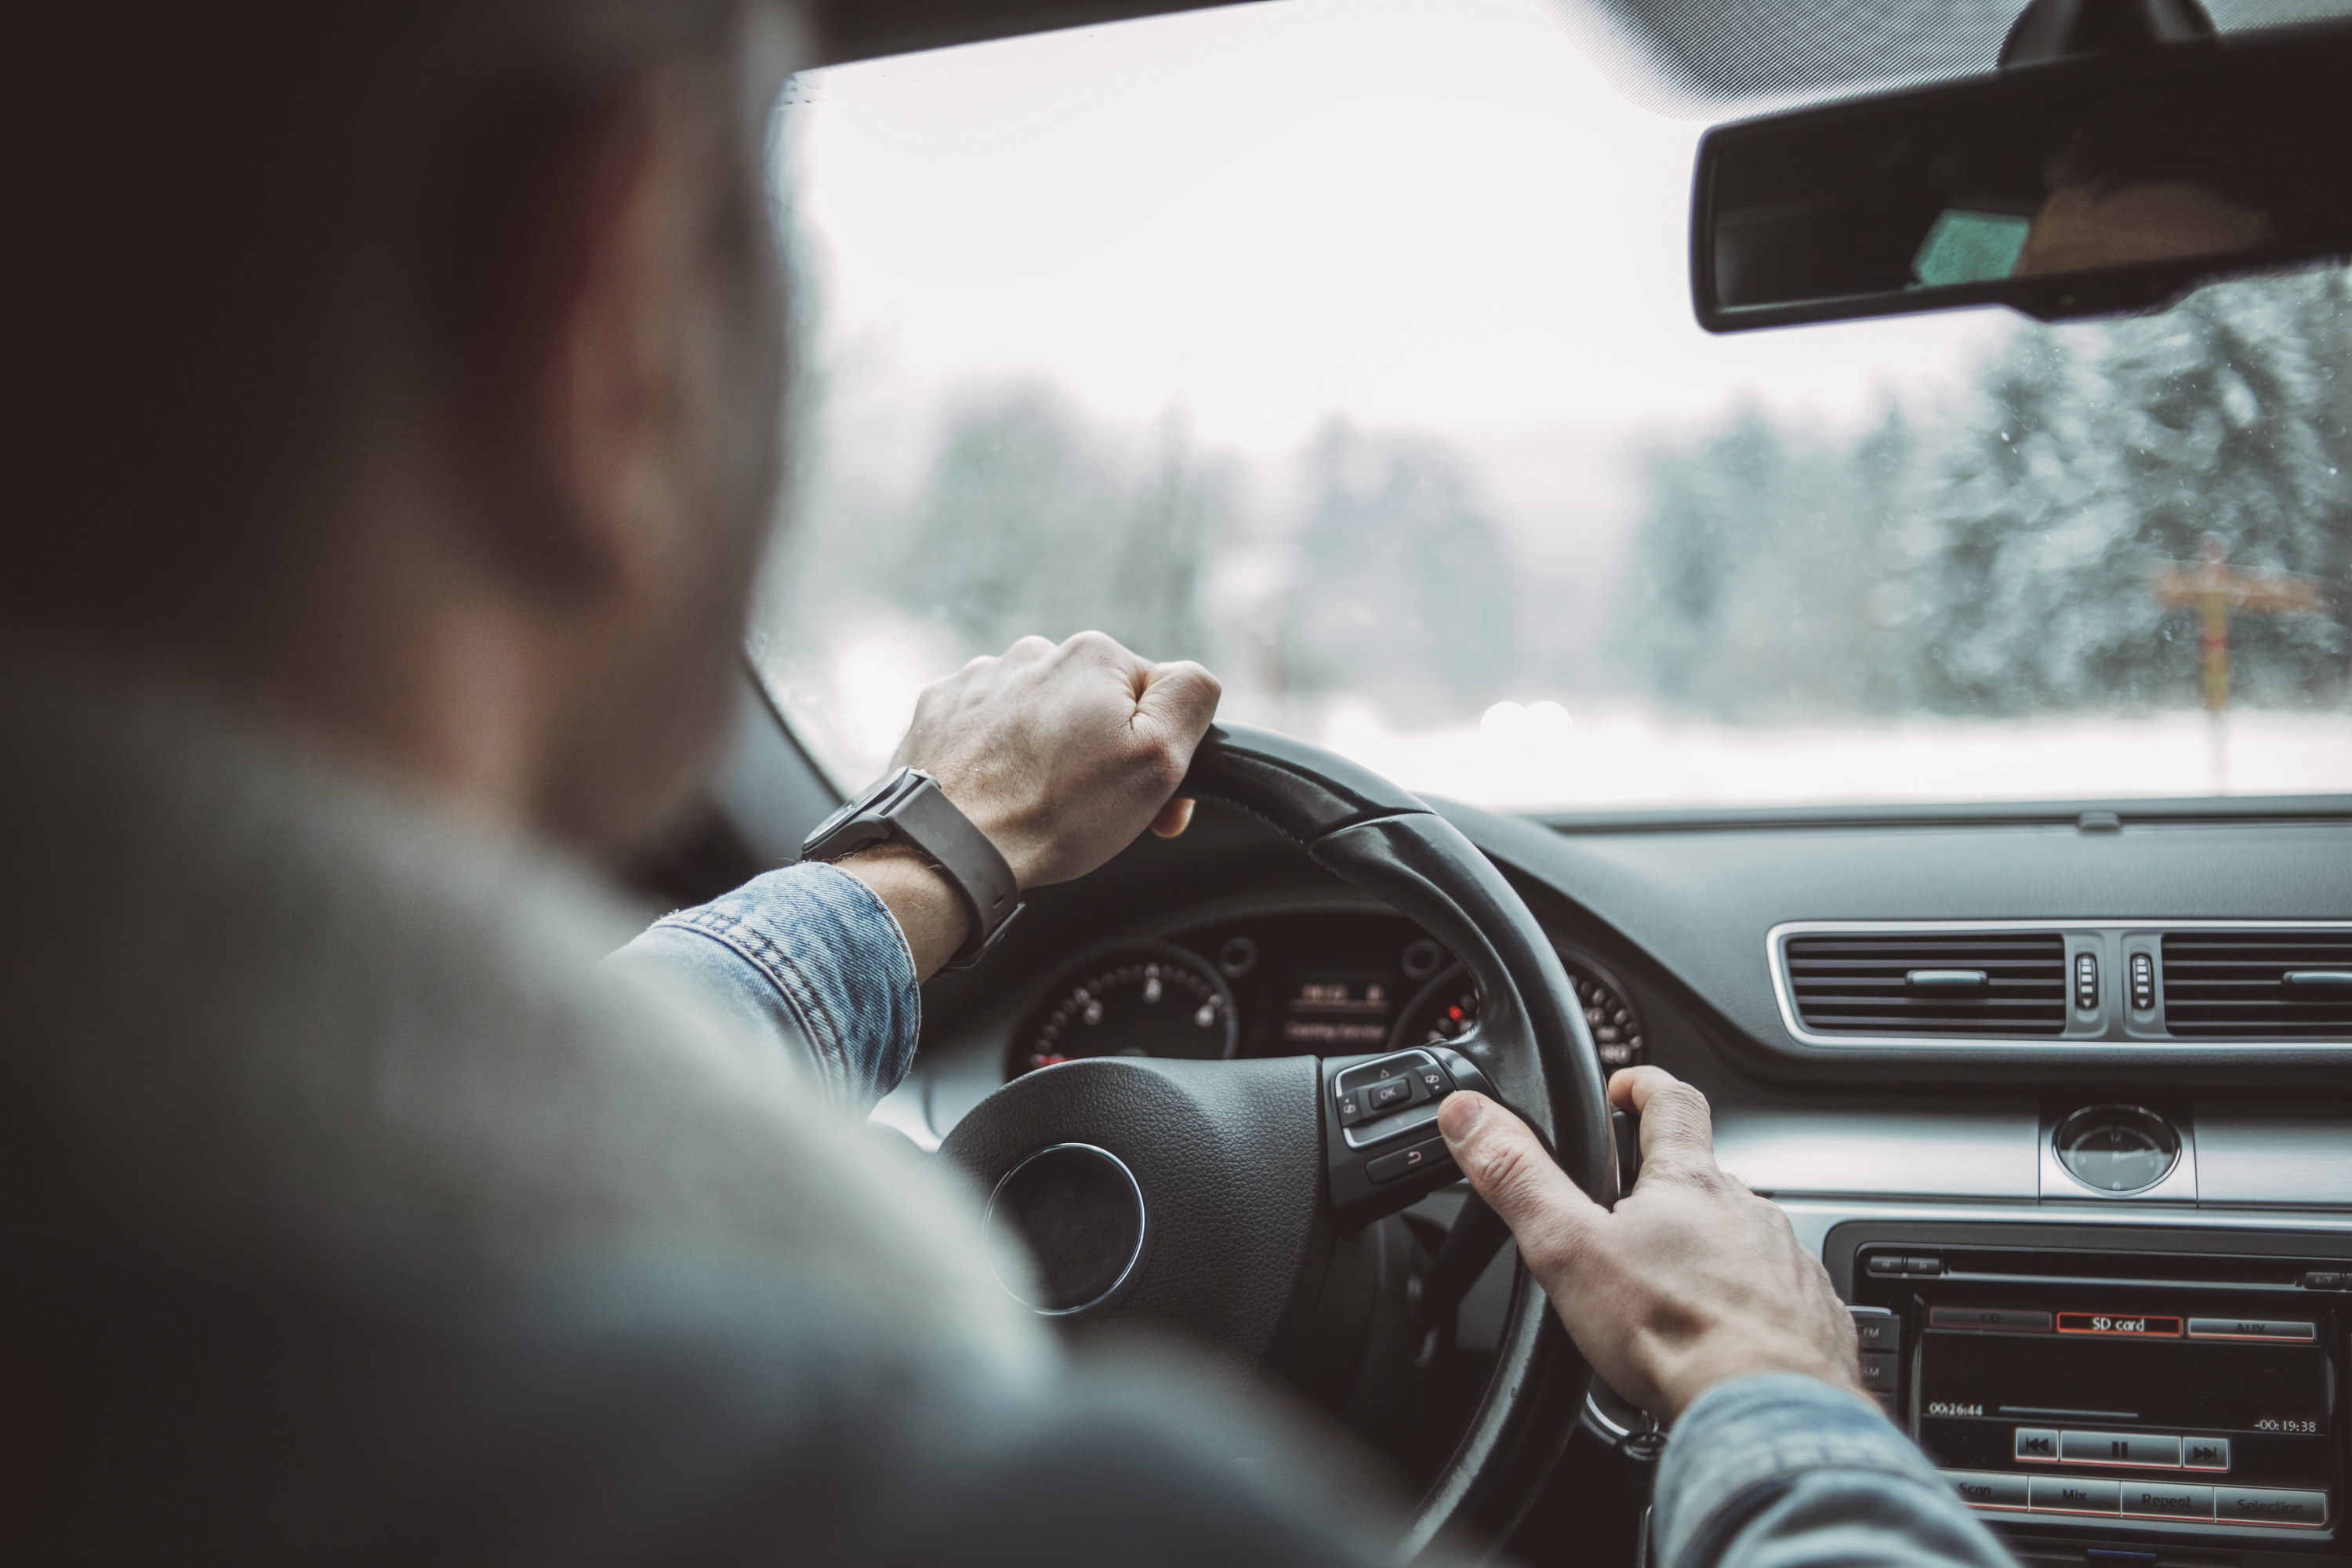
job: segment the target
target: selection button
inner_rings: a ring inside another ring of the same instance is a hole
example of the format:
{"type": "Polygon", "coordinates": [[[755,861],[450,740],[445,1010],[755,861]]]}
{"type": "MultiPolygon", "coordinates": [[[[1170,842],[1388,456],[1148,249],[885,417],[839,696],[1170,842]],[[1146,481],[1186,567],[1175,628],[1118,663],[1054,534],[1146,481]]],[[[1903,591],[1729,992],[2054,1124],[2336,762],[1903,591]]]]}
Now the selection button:
{"type": "Polygon", "coordinates": [[[1975,1508],[2025,1510],[2029,1505],[2029,1477],[2011,1473],[1946,1470],[1941,1472],[1962,1501],[1975,1508]]]}
{"type": "Polygon", "coordinates": [[[1859,1354],[1860,1367],[1864,1389],[1874,1393],[1892,1393],[1896,1390],[1898,1356],[1894,1352],[1865,1352],[1859,1354]]]}
{"type": "Polygon", "coordinates": [[[2020,1461],[2055,1463],[2059,1460],[2060,1433],[2054,1429],[2016,1428],[2014,1435],[2013,1457],[2020,1461]]]}
{"type": "Polygon", "coordinates": [[[2154,1518],[2208,1520],[2214,1518],[2214,1489],[2210,1486],[2127,1482],[2121,1487],[2121,1511],[2124,1515],[2154,1518]]]}
{"type": "Polygon", "coordinates": [[[2030,1478],[2029,1506],[2032,1511],[2112,1515],[2119,1515],[2121,1483],[2116,1480],[2055,1476],[2037,1476],[2030,1478]]]}
{"type": "Polygon", "coordinates": [[[2254,1341],[2315,1342],[2316,1324],[2308,1321],[2227,1320],[2212,1318],[2190,1318],[2187,1332],[2190,1338],[2254,1341]]]}
{"type": "Polygon", "coordinates": [[[2058,1457],[2065,1463],[2138,1468],[2182,1468],[2182,1439],[2177,1436],[2134,1433],[2084,1432],[2069,1430],[2062,1433],[2058,1457]]]}
{"type": "Polygon", "coordinates": [[[2234,1489],[2217,1487],[2215,1516],[2218,1520],[2306,1528],[2323,1527],[2327,1523],[2327,1498],[2325,1492],[2295,1490],[2234,1489]]]}

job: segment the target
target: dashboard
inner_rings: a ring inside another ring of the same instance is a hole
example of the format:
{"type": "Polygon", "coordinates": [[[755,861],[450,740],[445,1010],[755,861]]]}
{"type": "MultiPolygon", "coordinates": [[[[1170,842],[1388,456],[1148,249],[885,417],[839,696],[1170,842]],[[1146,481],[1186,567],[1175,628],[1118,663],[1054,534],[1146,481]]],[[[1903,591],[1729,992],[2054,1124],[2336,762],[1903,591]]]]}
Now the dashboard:
{"type": "MultiPolygon", "coordinates": [[[[2347,1402],[2352,1364],[2352,798],[1545,821],[1440,805],[1524,896],[1574,978],[1605,1068],[1651,1061],[1707,1095],[1723,1168],[1779,1205],[1857,1314],[1871,1383],[1895,1417],[2024,1559],[2210,1567],[2350,1557],[2347,1402]]],[[[1459,1037],[1479,1000],[1434,937],[1332,878],[1295,845],[1243,816],[1205,806],[1181,839],[1145,838],[1087,879],[1041,890],[982,964],[928,983],[917,1068],[874,1117],[928,1150],[1009,1080],[1085,1055],[1354,1056],[1459,1037]]],[[[1561,1467],[1560,1541],[1580,1545],[1625,1508],[1618,1481],[1654,1435],[1599,1389],[1577,1440],[1619,1450],[1561,1467]]],[[[1401,1292],[1431,1263],[1464,1205],[1457,1186],[1386,1221],[1401,1292]]],[[[1500,1320],[1507,1253],[1461,1300],[1454,1350],[1471,1370],[1500,1320]]],[[[741,784],[739,823],[781,797],[773,773],[741,784]]],[[[1360,1432],[1378,1427],[1359,1390],[1333,1405],[1360,1432]]]]}

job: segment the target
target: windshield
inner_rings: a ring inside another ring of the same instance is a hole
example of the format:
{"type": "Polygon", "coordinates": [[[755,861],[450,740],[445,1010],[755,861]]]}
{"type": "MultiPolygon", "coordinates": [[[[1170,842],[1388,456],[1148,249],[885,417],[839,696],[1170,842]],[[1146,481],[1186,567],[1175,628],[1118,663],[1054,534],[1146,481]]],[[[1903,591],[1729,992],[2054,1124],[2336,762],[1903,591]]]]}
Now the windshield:
{"type": "Polygon", "coordinates": [[[754,660],[806,743],[845,787],[880,773],[924,681],[1023,636],[1103,628],[1150,657],[1201,658],[1224,680],[1223,716],[1316,739],[1416,789],[1500,807],[1570,809],[2161,796],[2352,790],[2345,590],[2352,576],[2352,290],[2338,272],[2222,285],[2147,320],[2047,328],[1983,310],[1709,338],[1693,324],[1686,250],[1689,173],[1701,124],[1653,115],[1622,98],[1536,0],[1287,0],[848,67],[796,79],[781,142],[804,321],[799,473],[754,633],[754,660]]]}

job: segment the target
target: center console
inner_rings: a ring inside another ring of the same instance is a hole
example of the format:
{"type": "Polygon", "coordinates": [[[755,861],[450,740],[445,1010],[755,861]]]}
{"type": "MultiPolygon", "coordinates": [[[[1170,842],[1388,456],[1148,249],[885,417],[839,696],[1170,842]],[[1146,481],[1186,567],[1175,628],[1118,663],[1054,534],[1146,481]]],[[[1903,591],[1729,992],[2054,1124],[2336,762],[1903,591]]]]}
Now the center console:
{"type": "Polygon", "coordinates": [[[2043,1225],[1853,1225],[1832,1231],[1824,1256],[1856,1317],[1867,1383],[1967,1501],[2027,1555],[2116,1563],[2220,1564],[2281,1553],[2306,1558],[2342,1555],[2346,1432],[2341,1394],[2352,1315],[2352,1263],[2337,1236],[2043,1225]]]}

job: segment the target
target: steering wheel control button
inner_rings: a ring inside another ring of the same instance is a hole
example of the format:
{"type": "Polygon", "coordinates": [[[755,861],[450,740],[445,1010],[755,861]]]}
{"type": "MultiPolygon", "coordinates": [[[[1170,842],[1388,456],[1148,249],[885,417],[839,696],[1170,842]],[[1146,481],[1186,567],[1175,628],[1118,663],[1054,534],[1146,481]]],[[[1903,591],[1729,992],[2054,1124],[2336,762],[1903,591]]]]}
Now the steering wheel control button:
{"type": "Polygon", "coordinates": [[[1365,1169],[1373,1183],[1384,1184],[1416,1173],[1451,1163],[1443,1137],[1428,1141],[1369,1161],[1365,1169]]]}
{"type": "Polygon", "coordinates": [[[2327,1494],[2317,1491],[2221,1488],[2215,1489],[2215,1516],[2217,1520],[2271,1525],[2312,1528],[2325,1527],[2328,1521],[2327,1494]]]}
{"type": "Polygon", "coordinates": [[[2121,1490],[2122,1514],[2128,1516],[2170,1519],[2211,1520],[2214,1516],[2214,1488],[2201,1485],[2173,1485],[2163,1483],[2125,1483],[2121,1490]]]}
{"type": "Polygon", "coordinates": [[[1043,1315],[1069,1316],[1106,1303],[1129,1281],[1141,1256],[1146,1236],[1146,1211],[1140,1185],[1124,1163],[1107,1151],[1090,1144],[1063,1143],[1039,1151],[1020,1163],[1000,1181],[991,1198],[984,1224],[990,1231],[1009,1233],[1034,1262],[1034,1278],[999,1281],[1009,1293],[1043,1315]]]}
{"type": "Polygon", "coordinates": [[[2188,1337],[2194,1339],[2314,1342],[2316,1338],[2316,1325],[2310,1321],[2246,1321],[2203,1318],[2190,1318],[2188,1326],[2188,1337]]]}
{"type": "Polygon", "coordinates": [[[1928,1326],[1935,1329],[2014,1332],[2051,1332],[2053,1325],[2053,1314],[2046,1310],[1950,1307],[1931,1307],[1928,1326]]]}
{"type": "Polygon", "coordinates": [[[2056,1463],[2059,1458],[2059,1431],[2053,1429],[2016,1428],[2014,1434],[2013,1455],[2020,1461],[2056,1463]]]}
{"type": "Polygon", "coordinates": [[[2059,1456],[2062,1462],[2126,1468],[2179,1468],[2182,1466],[2182,1441],[2178,1436],[2067,1430],[2061,1433],[2059,1456]]]}
{"type": "Polygon", "coordinates": [[[1859,1349],[1864,1352],[1899,1351],[1900,1321],[1890,1310],[1883,1308],[1855,1307],[1850,1309],[1856,1331],[1859,1349]]]}
{"type": "Polygon", "coordinates": [[[1344,1090],[1338,1093],[1335,1102],[1340,1124],[1344,1127],[1354,1125],[1362,1119],[1364,1112],[1361,1100],[1358,1095],[1344,1090]]]}
{"type": "Polygon", "coordinates": [[[2029,1505],[2029,1477],[2014,1473],[1945,1470],[1941,1473],[1953,1487],[1960,1500],[1974,1508],[2024,1510],[2029,1505]]]}
{"type": "Polygon", "coordinates": [[[2037,1512],[2112,1515],[2119,1515],[2121,1483],[2116,1480],[2066,1476],[2035,1476],[2029,1479],[2029,1509],[2037,1512]]]}
{"type": "Polygon", "coordinates": [[[2229,1439],[2193,1437],[2186,1439],[2183,1464],[2186,1468],[2225,1472],[2231,1468],[2231,1444],[2229,1439]]]}
{"type": "Polygon", "coordinates": [[[1378,1080],[1367,1086],[1362,1093],[1368,1110],[1375,1114],[1412,1104],[1415,1098],[1416,1081],[1408,1076],[1395,1079],[1378,1080]]]}

